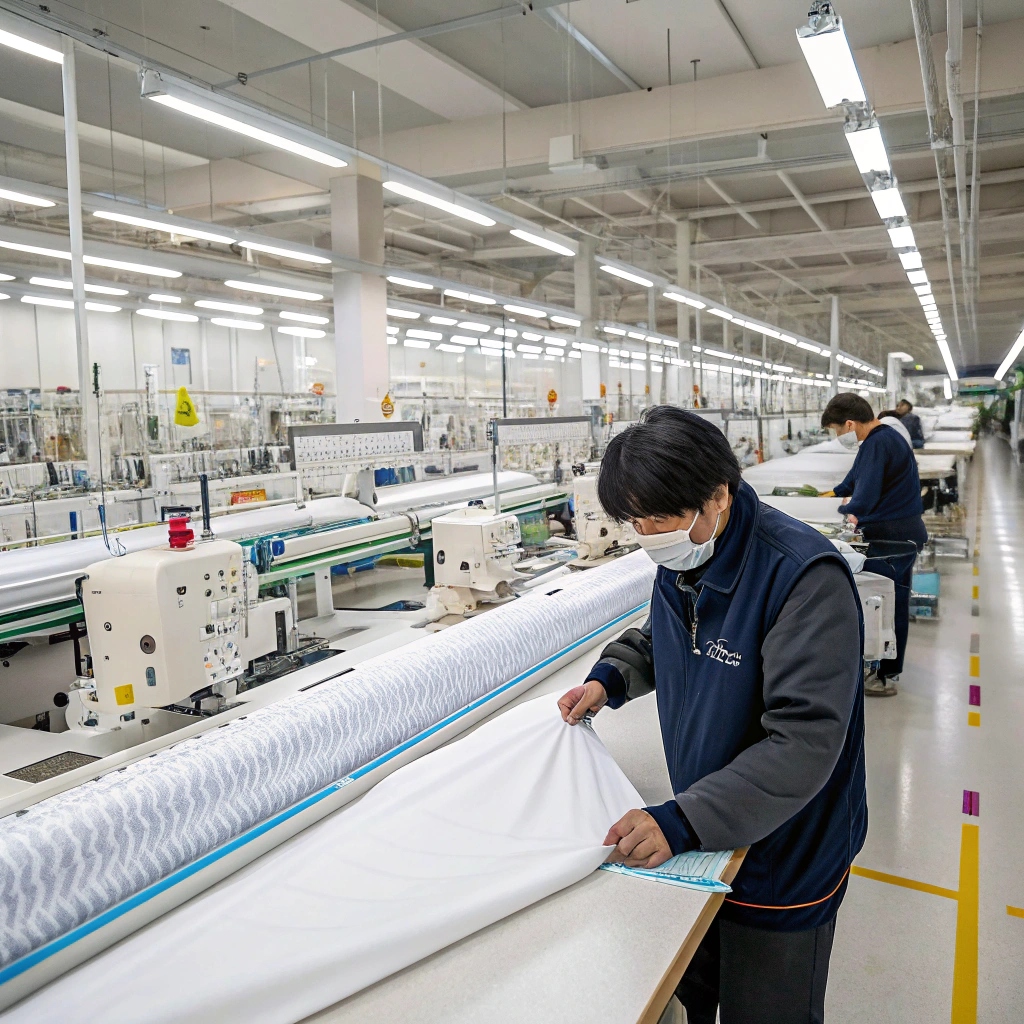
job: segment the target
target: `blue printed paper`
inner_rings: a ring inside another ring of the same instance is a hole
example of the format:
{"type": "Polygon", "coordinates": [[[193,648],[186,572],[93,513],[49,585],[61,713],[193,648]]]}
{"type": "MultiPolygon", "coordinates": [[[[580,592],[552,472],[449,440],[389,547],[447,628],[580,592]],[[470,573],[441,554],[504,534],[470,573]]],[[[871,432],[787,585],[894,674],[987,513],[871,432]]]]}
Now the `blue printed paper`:
{"type": "Polygon", "coordinates": [[[721,881],[721,877],[734,852],[734,850],[708,852],[692,851],[673,857],[658,867],[649,869],[627,867],[622,864],[602,864],[601,869],[644,878],[672,885],[710,892],[731,892],[731,886],[721,881]]]}

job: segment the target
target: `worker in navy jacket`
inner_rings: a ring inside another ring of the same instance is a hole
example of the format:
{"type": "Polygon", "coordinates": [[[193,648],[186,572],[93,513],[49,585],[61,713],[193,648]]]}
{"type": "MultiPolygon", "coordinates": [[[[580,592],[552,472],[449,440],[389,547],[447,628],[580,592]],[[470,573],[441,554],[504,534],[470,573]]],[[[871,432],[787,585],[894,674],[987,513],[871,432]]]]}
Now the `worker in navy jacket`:
{"type": "Polygon", "coordinates": [[[834,495],[850,499],[837,510],[847,515],[869,543],[868,558],[889,556],[894,566],[896,658],[883,660],[865,683],[865,693],[870,696],[893,696],[898,691],[893,681],[902,672],[909,631],[909,607],[916,554],[927,542],[927,532],[922,518],[923,506],[916,457],[899,434],[876,418],[869,403],[857,394],[841,393],[831,399],[821,417],[822,428],[832,430],[841,441],[857,451],[855,462],[844,480],[834,488],[834,495]]]}
{"type": "Polygon", "coordinates": [[[610,441],[597,483],[600,501],[611,517],[634,524],[641,544],[659,565],[648,620],[607,645],[585,684],[571,689],[558,703],[570,725],[606,705],[615,708],[654,689],[674,800],[629,812],[609,830],[605,843],[616,847],[610,859],[652,868],[685,851],[750,847],[722,909],[692,959],[677,991],[692,1024],[728,1024],[820,1023],[836,916],[844,895],[851,863],[863,844],[867,826],[863,741],[862,658],[863,626],[857,589],[847,563],[820,533],[758,501],[722,432],[693,413],[661,405],[610,441]]]}

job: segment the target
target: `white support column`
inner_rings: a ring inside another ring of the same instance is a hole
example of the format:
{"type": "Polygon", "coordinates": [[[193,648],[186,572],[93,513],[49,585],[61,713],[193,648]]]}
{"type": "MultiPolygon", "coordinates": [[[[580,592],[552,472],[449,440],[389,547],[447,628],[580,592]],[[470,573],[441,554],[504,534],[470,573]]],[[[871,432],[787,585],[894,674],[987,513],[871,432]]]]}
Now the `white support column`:
{"type": "Polygon", "coordinates": [[[829,393],[831,398],[838,393],[839,364],[838,360],[840,321],[838,295],[831,295],[830,348],[829,371],[832,378],[829,393]]]}
{"type": "MultiPolygon", "coordinates": [[[[389,360],[386,339],[386,282],[382,276],[337,271],[334,275],[334,308],[335,366],[337,386],[337,422],[382,421],[381,403],[389,390],[389,360]]],[[[332,247],[337,253],[380,265],[384,262],[383,200],[380,168],[358,160],[355,165],[331,179],[332,247]]]]}
{"type": "MultiPolygon", "coordinates": [[[[588,338],[596,340],[597,334],[595,327],[598,288],[596,277],[597,266],[595,261],[596,239],[585,237],[579,242],[579,251],[574,261],[574,307],[582,322],[577,331],[577,338],[588,338]]],[[[581,397],[584,404],[600,402],[601,370],[602,365],[599,353],[581,352],[580,366],[581,374],[581,397]]]]}
{"type": "MultiPolygon", "coordinates": [[[[653,379],[652,362],[651,358],[652,346],[650,342],[645,342],[645,405],[649,407],[656,403],[655,390],[653,379]]],[[[647,316],[648,332],[657,332],[656,301],[656,292],[654,287],[647,289],[647,305],[648,309],[647,316]]]]}
{"type": "Polygon", "coordinates": [[[101,440],[98,422],[99,411],[96,399],[93,395],[87,317],[85,306],[83,240],[76,76],[74,41],[70,36],[62,36],[63,59],[62,78],[70,245],[79,394],[81,412],[80,435],[91,478],[97,482],[102,470],[101,440]]]}
{"type": "MultiPolygon", "coordinates": [[[[693,408],[693,394],[692,387],[694,380],[692,364],[694,354],[691,347],[690,308],[686,303],[677,303],[677,336],[680,342],[679,355],[680,359],[691,364],[691,366],[679,368],[678,380],[679,402],[683,407],[693,408]]],[[[687,218],[676,223],[677,284],[686,289],[691,287],[690,270],[691,224],[687,218]]]]}
{"type": "Polygon", "coordinates": [[[321,618],[333,615],[335,610],[333,602],[331,567],[317,569],[315,575],[316,617],[321,618]]]}

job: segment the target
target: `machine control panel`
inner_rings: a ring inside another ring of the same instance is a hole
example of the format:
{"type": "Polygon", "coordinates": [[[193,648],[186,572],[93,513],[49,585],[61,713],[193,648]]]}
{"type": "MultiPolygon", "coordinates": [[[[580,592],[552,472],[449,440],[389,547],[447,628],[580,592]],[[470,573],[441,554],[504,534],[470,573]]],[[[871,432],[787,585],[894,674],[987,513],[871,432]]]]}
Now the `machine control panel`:
{"type": "Polygon", "coordinates": [[[398,456],[410,455],[423,450],[422,426],[418,422],[401,422],[395,423],[349,424],[315,424],[289,427],[293,469],[325,463],[350,462],[378,458],[389,459],[398,456]]]}

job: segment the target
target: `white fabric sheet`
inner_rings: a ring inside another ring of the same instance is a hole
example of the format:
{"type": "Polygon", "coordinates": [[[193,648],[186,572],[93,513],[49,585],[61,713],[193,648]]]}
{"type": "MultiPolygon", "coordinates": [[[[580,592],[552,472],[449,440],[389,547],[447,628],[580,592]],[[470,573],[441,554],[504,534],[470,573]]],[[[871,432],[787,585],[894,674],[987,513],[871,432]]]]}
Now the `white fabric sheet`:
{"type": "Polygon", "coordinates": [[[550,694],[511,710],[462,739],[413,762],[382,781],[361,800],[306,830],[287,844],[0,1015],[4,1024],[117,1024],[161,1022],[279,1024],[297,1021],[580,879],[599,867],[610,851],[601,844],[610,825],[642,800],[590,727],[565,727],[550,694]]]}

